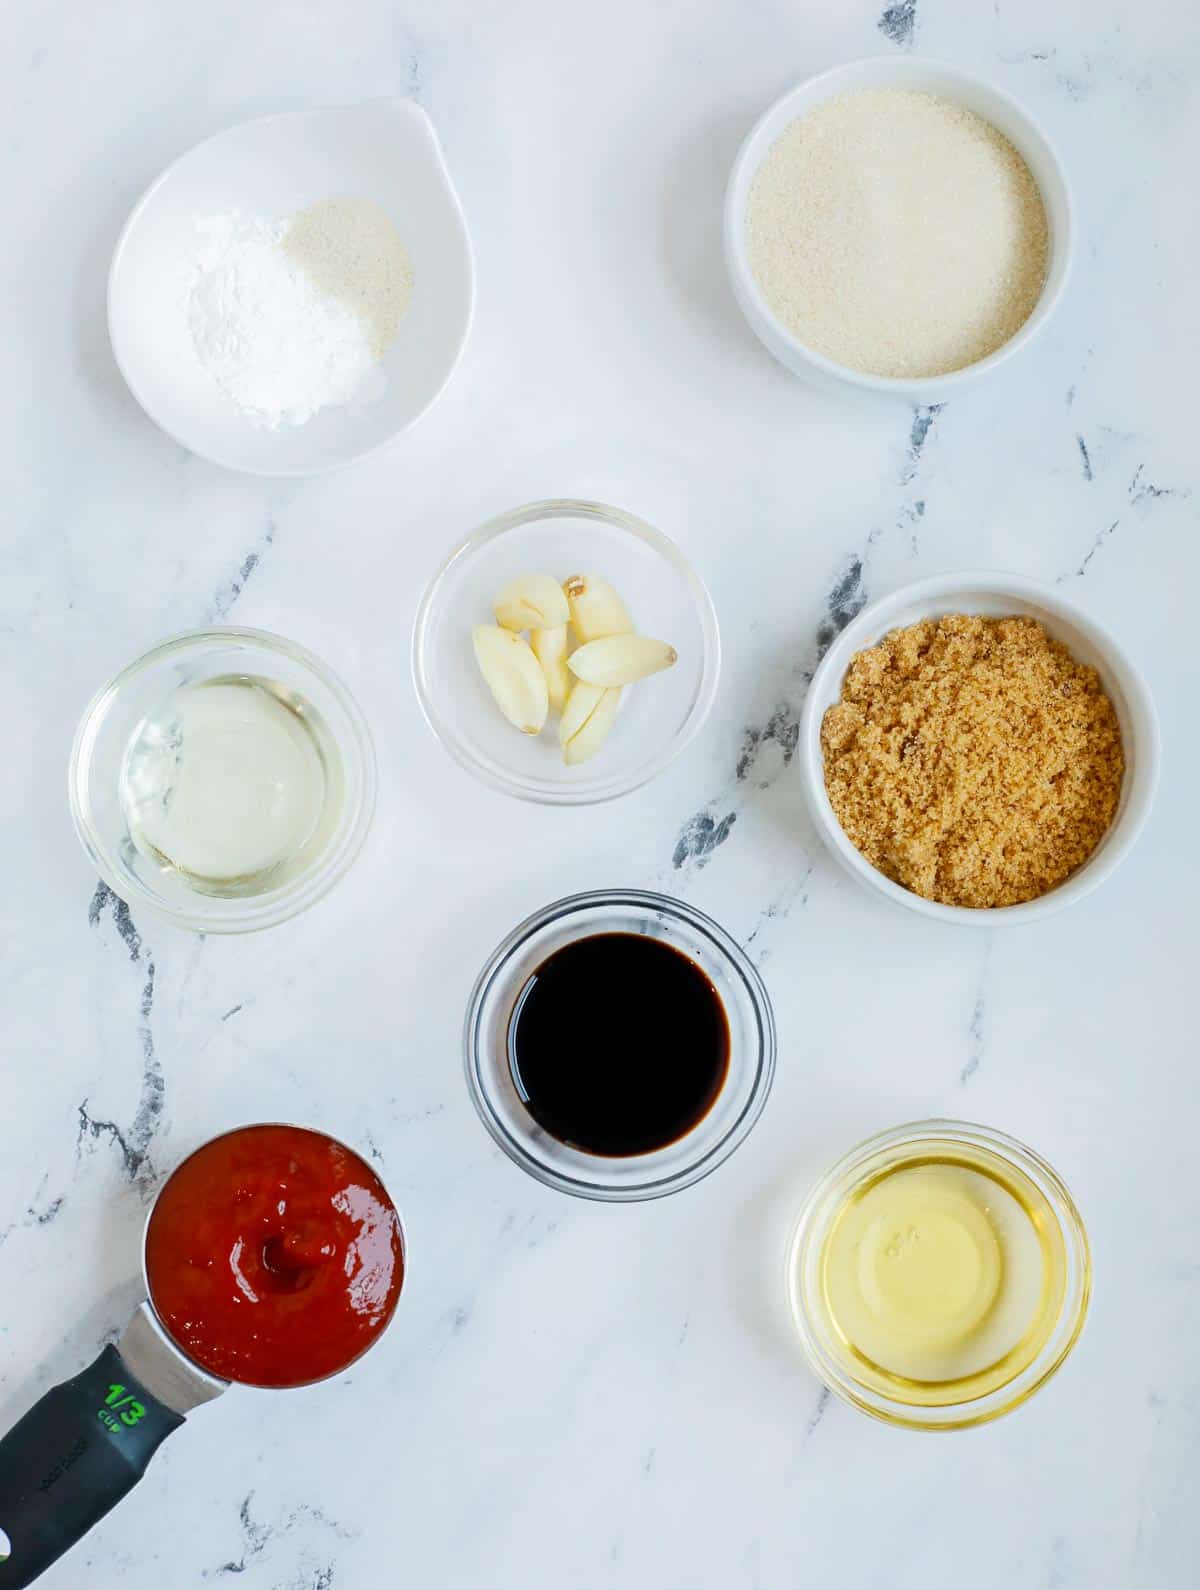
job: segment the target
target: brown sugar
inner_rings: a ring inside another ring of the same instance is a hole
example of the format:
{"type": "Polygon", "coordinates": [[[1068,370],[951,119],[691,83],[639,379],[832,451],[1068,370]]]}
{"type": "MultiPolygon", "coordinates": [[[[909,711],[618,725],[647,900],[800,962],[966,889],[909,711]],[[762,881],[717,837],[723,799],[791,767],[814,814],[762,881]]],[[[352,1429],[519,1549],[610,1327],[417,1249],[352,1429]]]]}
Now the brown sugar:
{"type": "Polygon", "coordinates": [[[893,631],[873,647],[855,655],[845,676],[840,701],[825,712],[821,733],[826,788],[835,813],[850,842],[882,873],[921,896],[948,905],[982,908],[1014,905],[1046,894],[1087,860],[1115,817],[1125,768],[1117,716],[1095,669],[1081,664],[1033,618],[993,618],[956,614],[893,631]]]}

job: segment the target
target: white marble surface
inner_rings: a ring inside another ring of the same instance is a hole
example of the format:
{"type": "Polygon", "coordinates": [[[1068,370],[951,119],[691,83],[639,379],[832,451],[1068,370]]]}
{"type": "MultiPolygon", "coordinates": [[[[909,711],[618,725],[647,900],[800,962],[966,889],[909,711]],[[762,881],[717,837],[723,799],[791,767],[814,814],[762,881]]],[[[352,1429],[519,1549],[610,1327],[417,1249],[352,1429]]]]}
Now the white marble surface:
{"type": "Polygon", "coordinates": [[[1197,28],[1186,0],[917,0],[913,46],[990,75],[1042,115],[1076,181],[1083,239],[1075,285],[1049,335],[1000,377],[933,416],[814,397],[770,361],[739,320],[722,276],[717,229],[723,181],[740,135],[788,83],[852,55],[905,47],[904,6],[881,35],[878,0],[474,5],[468,0],[18,2],[6,10],[0,154],[6,221],[0,637],[5,678],[4,1124],[0,1177],[0,1428],[122,1325],[135,1292],[140,1222],[155,1181],[189,1146],[234,1121],[283,1115],[318,1123],[376,1155],[403,1208],[411,1243],[411,1278],[387,1341],[341,1381],[288,1396],[232,1392],[164,1446],[141,1489],[43,1581],[49,1590],[234,1585],[250,1590],[782,1587],[1185,1590],[1200,1552],[1200,1275],[1195,1228],[1196,670],[1197,28]],[[409,439],[351,472],[284,487],[218,472],[158,435],[122,387],[105,341],[103,273],[119,224],[148,180],[192,141],[247,115],[395,92],[418,96],[439,126],[476,240],[480,290],[473,340],[451,390],[409,439]],[[927,572],[982,563],[1055,580],[1121,635],[1145,669],[1164,718],[1167,775],[1147,833],[1122,872],[1069,914],[996,937],[939,929],[861,894],[818,849],[802,814],[787,741],[828,613],[927,572]],[[459,1019],[476,966],[514,920],[558,894],[615,882],[683,893],[752,945],[775,998],[782,1050],[774,1096],[753,1137],[722,1171],[684,1195],[639,1208],[590,1207],[541,1189],[504,1160],[476,1122],[460,1076],[459,1019]],[[781,1242],[792,1210],[824,1161],[874,1128],[944,1111],[1025,1136],[1061,1168],[1089,1218],[1098,1276],[1092,1320],[1067,1370],[1021,1412],[982,1431],[942,1439],[890,1431],[827,1397],[802,1364],[781,1309],[781,1242]],[[163,634],[227,615],[291,635],[329,657],[358,691],[379,739],[383,796],[369,849],[345,883],[307,917],[250,941],[199,940],[138,919],[125,932],[72,837],[63,784],[76,714],[99,682],[163,634]],[[678,538],[715,589],[728,661],[719,706],[701,742],[650,789],[597,812],[526,810],[470,783],[424,731],[408,680],[407,635],[421,583],[453,540],[495,510],[559,492],[627,505],[678,538]],[[709,822],[728,837],[708,857],[672,858],[709,822]]]}

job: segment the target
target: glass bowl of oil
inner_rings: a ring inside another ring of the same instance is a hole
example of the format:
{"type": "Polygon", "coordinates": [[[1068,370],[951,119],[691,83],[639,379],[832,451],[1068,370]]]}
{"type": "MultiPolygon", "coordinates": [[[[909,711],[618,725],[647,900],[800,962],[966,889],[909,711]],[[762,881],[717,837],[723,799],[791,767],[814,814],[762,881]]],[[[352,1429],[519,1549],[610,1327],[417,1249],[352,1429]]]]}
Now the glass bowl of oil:
{"type": "Polygon", "coordinates": [[[991,1128],[948,1120],[931,1120],[893,1128],[859,1145],[827,1172],[802,1206],[788,1247],[786,1281],[792,1315],[809,1364],[828,1387],[861,1410],[894,1425],[917,1429],[956,1429],[984,1423],[1022,1404],[1062,1365],[1082,1331],[1091,1291],[1091,1261],[1085,1228],[1069,1191],[1053,1169],[1028,1147],[991,1128]]]}
{"type": "Polygon", "coordinates": [[[326,665],[299,645],[260,630],[223,627],[190,632],[164,642],[131,664],[95,696],[82,717],[72,750],[69,777],[72,816],[84,849],[109,888],[135,910],[146,908],[181,926],[204,932],[242,932],[275,925],[313,904],[344,874],[362,846],[372,817],[376,785],[375,756],[365,720],[347,689],[326,665]]]}

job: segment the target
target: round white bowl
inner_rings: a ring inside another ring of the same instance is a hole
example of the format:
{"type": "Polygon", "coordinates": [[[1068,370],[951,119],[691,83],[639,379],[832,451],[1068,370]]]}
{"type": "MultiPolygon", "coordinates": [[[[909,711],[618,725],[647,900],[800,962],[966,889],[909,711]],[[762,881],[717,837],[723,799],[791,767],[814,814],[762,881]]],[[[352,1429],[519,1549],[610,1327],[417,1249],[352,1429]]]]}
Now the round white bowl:
{"type": "Polygon", "coordinates": [[[162,173],[136,205],[115,247],[108,283],[108,321],[114,357],[135,398],[160,427],[192,452],[223,466],[260,475],[299,476],[340,467],[375,451],[415,424],[444,390],[465,346],[473,311],[473,262],[466,224],[431,121],[420,107],[407,100],[383,99],[357,105],[275,115],[234,126],[191,149],[162,173]],[[302,425],[271,430],[255,424],[222,392],[197,356],[188,326],[187,306],[198,243],[197,221],[235,211],[280,218],[330,197],[364,197],[381,206],[391,217],[413,262],[413,296],[395,339],[381,362],[387,388],[377,400],[323,409],[302,425]]]}
{"type": "Polygon", "coordinates": [[[564,499],[533,503],[501,515],[482,526],[452,552],[426,588],[414,624],[412,654],[414,686],[425,721],[448,752],[471,774],[506,794],[543,804],[580,805],[608,801],[633,791],[661,772],[699,734],[715,700],[720,670],[720,639],[715,611],[707,589],[671,540],[646,522],[622,510],[594,502],[564,499]],[[637,631],[673,644],[679,657],[674,667],[627,689],[608,739],[593,759],[577,766],[564,766],[553,714],[540,736],[521,735],[501,716],[479,671],[471,646],[472,627],[491,622],[493,597],[510,579],[529,571],[544,571],[566,580],[572,573],[597,573],[611,582],[625,601],[637,631]]]}
{"type": "Polygon", "coordinates": [[[1028,111],[1003,90],[948,65],[918,58],[878,57],[850,62],[802,83],[778,99],[758,121],[741,146],[727,188],[724,218],[725,259],[734,294],[746,319],[765,347],[791,371],[827,389],[852,387],[921,404],[944,401],[1006,361],[1040,332],[1061,300],[1076,249],[1074,211],[1063,166],[1043,130],[1028,111]],[[790,124],[817,105],[842,93],[866,89],[896,89],[937,94],[964,106],[993,124],[1022,155],[1041,192],[1049,226],[1049,253],[1046,277],[1040,298],[1028,319],[1007,342],[983,359],[952,373],[919,379],[882,377],[849,368],[804,345],[776,317],[757,283],[747,254],[745,218],[751,186],[764,157],[790,124]]]}
{"type": "Polygon", "coordinates": [[[991,572],[961,572],[936,576],[907,586],[865,608],[837,637],[815,672],[802,715],[799,746],[804,792],[814,826],[834,856],[854,878],[876,893],[924,915],[948,922],[986,927],[1019,925],[1044,917],[1089,894],[1114,871],[1135,843],[1154,800],[1162,752],[1156,711],[1145,680],[1115,639],[1076,605],[1042,583],[1019,575],[991,572]],[[843,832],[826,793],[820,735],[825,711],[840,699],[843,681],[853,655],[876,644],[886,634],[924,619],[954,613],[1033,616],[1082,663],[1095,667],[1115,709],[1123,741],[1125,768],[1117,815],[1089,859],[1055,889],[1037,899],[1010,907],[977,909],[945,905],[925,899],[886,877],[862,855],[843,832]]]}

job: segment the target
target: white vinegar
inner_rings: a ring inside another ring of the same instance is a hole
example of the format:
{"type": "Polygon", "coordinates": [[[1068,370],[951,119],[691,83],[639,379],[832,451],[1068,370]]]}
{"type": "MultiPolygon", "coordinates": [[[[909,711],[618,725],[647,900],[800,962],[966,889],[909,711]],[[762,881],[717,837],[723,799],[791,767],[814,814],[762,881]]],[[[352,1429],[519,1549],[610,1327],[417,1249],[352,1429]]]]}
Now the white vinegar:
{"type": "Polygon", "coordinates": [[[159,712],[145,717],[131,738],[121,770],[120,798],[132,840],[140,851],[181,874],[201,893],[248,895],[276,887],[303,868],[329,826],[341,779],[331,778],[319,720],[307,704],[272,681],[250,677],[225,677],[177,689],[159,712]]]}

